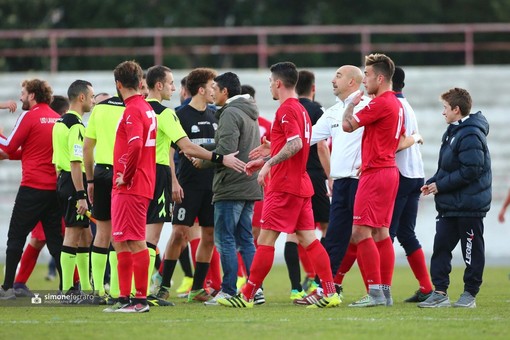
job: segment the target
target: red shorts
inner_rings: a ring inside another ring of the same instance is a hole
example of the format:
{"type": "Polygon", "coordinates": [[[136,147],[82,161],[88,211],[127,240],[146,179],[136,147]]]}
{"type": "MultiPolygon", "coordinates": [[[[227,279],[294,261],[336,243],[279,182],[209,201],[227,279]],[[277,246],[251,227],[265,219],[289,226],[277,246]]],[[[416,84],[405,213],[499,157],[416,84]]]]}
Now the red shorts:
{"type": "Polygon", "coordinates": [[[111,215],[113,240],[116,242],[129,241],[142,241],[146,239],[146,220],[147,212],[150,201],[148,198],[136,195],[116,193],[112,193],[112,198],[111,215]]]}
{"type": "Polygon", "coordinates": [[[252,220],[252,226],[256,227],[260,227],[261,226],[261,222],[263,206],[264,205],[263,201],[255,201],[254,206],[254,208],[252,220]]]}
{"type": "Polygon", "coordinates": [[[314,230],[315,226],[311,202],[311,197],[302,197],[283,192],[270,192],[265,195],[262,213],[261,228],[291,234],[299,230],[314,230]]]}
{"type": "Polygon", "coordinates": [[[397,167],[392,168],[387,168],[373,169],[363,172],[360,177],[358,187],[355,198],[353,213],[353,225],[368,226],[373,228],[390,227],[396,197],[399,184],[399,172],[397,167]]]}
{"type": "MultiPolygon", "coordinates": [[[[31,238],[34,238],[40,241],[46,241],[46,239],[44,231],[41,222],[38,222],[34,228],[31,233],[31,238]]],[[[62,235],[64,235],[65,231],[65,225],[62,221],[62,235]]]]}

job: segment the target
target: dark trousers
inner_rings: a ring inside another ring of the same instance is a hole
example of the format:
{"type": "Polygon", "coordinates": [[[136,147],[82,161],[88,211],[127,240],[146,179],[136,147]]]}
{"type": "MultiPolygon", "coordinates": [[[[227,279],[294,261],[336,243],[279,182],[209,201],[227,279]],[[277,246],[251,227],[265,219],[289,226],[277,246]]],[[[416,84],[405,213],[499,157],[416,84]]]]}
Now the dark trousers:
{"type": "Polygon", "coordinates": [[[464,273],[464,290],[470,293],[471,295],[476,296],[482,283],[482,279],[485,262],[484,241],[483,236],[484,226],[482,217],[438,217],[436,224],[436,231],[430,268],[432,281],[436,290],[446,292],[450,283],[449,276],[451,269],[452,252],[460,240],[463,259],[466,266],[464,273]]]}
{"type": "Polygon", "coordinates": [[[20,186],[14,205],[9,228],[6,253],[6,262],[4,283],[3,285],[6,290],[13,286],[17,266],[21,258],[26,240],[28,235],[39,221],[41,220],[45,235],[47,247],[50,253],[55,259],[57,269],[61,275],[60,258],[60,252],[63,241],[61,219],[56,190],[40,190],[24,186],[20,186]]]}
{"type": "Polygon", "coordinates": [[[389,230],[392,243],[395,237],[396,237],[408,256],[422,247],[416,237],[415,230],[419,199],[421,194],[420,188],[423,186],[424,180],[423,178],[408,178],[400,175],[399,182],[399,188],[395,202],[391,225],[389,230]]]}
{"type": "Polygon", "coordinates": [[[358,185],[358,179],[350,178],[335,179],[333,186],[332,199],[330,209],[330,216],[328,228],[325,239],[325,248],[330,258],[330,263],[333,275],[335,275],[342,260],[346,252],[352,233],[354,201],[358,185]]]}

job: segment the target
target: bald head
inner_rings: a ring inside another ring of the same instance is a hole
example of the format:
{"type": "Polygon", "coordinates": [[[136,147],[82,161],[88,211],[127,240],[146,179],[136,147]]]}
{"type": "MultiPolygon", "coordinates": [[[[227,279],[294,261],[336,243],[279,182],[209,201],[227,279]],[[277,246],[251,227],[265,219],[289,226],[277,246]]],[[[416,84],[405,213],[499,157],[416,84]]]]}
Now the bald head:
{"type": "Polygon", "coordinates": [[[340,68],[341,72],[343,72],[346,76],[347,77],[351,79],[357,84],[361,86],[363,78],[363,73],[361,69],[355,66],[351,65],[345,65],[341,67],[340,68]]]}
{"type": "Polygon", "coordinates": [[[343,101],[351,94],[359,89],[362,83],[363,79],[363,73],[361,69],[355,66],[351,65],[344,65],[339,68],[336,72],[335,76],[332,81],[334,93],[337,97],[343,101]]]}

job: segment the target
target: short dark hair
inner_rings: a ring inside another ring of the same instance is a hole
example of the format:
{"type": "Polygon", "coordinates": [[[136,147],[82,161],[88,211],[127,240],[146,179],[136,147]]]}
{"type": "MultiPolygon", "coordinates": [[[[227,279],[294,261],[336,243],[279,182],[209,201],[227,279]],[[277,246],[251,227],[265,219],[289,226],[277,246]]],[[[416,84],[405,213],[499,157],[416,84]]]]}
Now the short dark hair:
{"type": "Polygon", "coordinates": [[[315,83],[315,76],[313,72],[306,70],[301,70],[298,74],[298,80],[296,86],[296,93],[300,96],[308,95],[311,93],[313,86],[315,83]]]}
{"type": "Polygon", "coordinates": [[[460,88],[452,88],[441,95],[441,99],[447,102],[451,107],[453,109],[458,106],[462,116],[464,117],[470,114],[472,103],[472,99],[468,91],[464,89],[460,88]]]}
{"type": "Polygon", "coordinates": [[[403,69],[399,67],[395,67],[395,70],[392,79],[393,86],[392,84],[393,91],[397,92],[401,92],[405,85],[405,73],[403,69]]]}
{"type": "Polygon", "coordinates": [[[45,81],[38,79],[34,79],[30,80],[26,80],[22,82],[22,87],[29,93],[34,93],[34,100],[38,103],[45,103],[49,105],[52,99],[52,89],[49,84],[45,81]]]}
{"type": "Polygon", "coordinates": [[[239,78],[235,73],[231,72],[226,72],[214,78],[214,80],[217,84],[220,90],[227,88],[228,93],[228,97],[230,98],[235,96],[241,94],[241,84],[239,78]]]}
{"type": "Polygon", "coordinates": [[[393,61],[387,56],[385,54],[375,53],[376,54],[371,54],[365,57],[365,66],[372,66],[376,75],[383,75],[388,83],[390,82],[393,76],[395,69],[395,65],[393,61]]]}
{"type": "Polygon", "coordinates": [[[181,86],[186,87],[187,77],[188,76],[186,76],[182,78],[180,82],[181,86]]]}
{"type": "Polygon", "coordinates": [[[186,86],[192,97],[197,94],[200,87],[204,87],[208,82],[216,77],[217,73],[213,69],[207,68],[198,68],[193,70],[188,74],[186,82],[186,86]]]}
{"type": "Polygon", "coordinates": [[[270,69],[271,73],[274,75],[275,79],[279,79],[283,83],[284,87],[289,88],[294,88],[298,80],[298,72],[295,64],[291,62],[280,62],[271,66],[270,69]]]}
{"type": "Polygon", "coordinates": [[[241,85],[241,94],[248,94],[253,98],[255,98],[256,91],[254,87],[250,85],[246,84],[242,84],[244,85],[241,85]]]}
{"type": "Polygon", "coordinates": [[[65,114],[69,109],[70,105],[68,98],[64,96],[58,95],[54,95],[51,102],[49,106],[57,113],[61,115],[65,114]]]}
{"type": "Polygon", "coordinates": [[[140,82],[142,80],[143,74],[142,68],[140,66],[136,61],[124,61],[117,66],[114,70],[114,77],[115,81],[119,81],[124,87],[138,91],[140,82]]]}
{"type": "Polygon", "coordinates": [[[165,66],[161,65],[156,65],[151,67],[150,67],[147,72],[146,77],[147,85],[149,89],[154,89],[155,86],[157,82],[164,82],[166,78],[166,74],[168,73],[172,73],[171,69],[165,66]]]}
{"type": "Polygon", "coordinates": [[[78,98],[80,94],[87,94],[89,90],[88,86],[92,86],[93,85],[89,82],[84,80],[75,80],[69,87],[67,93],[68,98],[71,102],[78,98]]]}

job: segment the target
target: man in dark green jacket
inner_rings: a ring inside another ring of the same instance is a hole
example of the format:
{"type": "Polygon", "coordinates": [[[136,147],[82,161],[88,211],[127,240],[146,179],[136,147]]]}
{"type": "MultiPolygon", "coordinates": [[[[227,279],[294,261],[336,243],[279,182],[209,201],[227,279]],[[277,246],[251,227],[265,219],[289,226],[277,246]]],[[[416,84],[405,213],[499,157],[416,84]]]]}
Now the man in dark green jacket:
{"type": "MultiPolygon", "coordinates": [[[[216,298],[227,298],[236,294],[236,287],[238,263],[236,253],[238,249],[243,259],[246,269],[250,268],[255,251],[251,225],[254,201],[262,199],[262,190],[255,176],[246,176],[246,174],[236,172],[223,166],[218,166],[215,171],[213,182],[213,193],[215,229],[215,244],[220,254],[223,276],[221,291],[214,299],[204,303],[208,305],[217,305],[216,298]]],[[[246,163],[249,159],[248,153],[260,144],[260,135],[258,121],[259,113],[253,98],[248,95],[241,95],[241,86],[238,76],[230,71],[215,78],[215,104],[223,107],[216,112],[219,123],[215,136],[215,153],[224,154],[239,151],[238,158],[246,163]]],[[[259,299],[259,303],[264,303],[263,299],[259,299]]]]}

